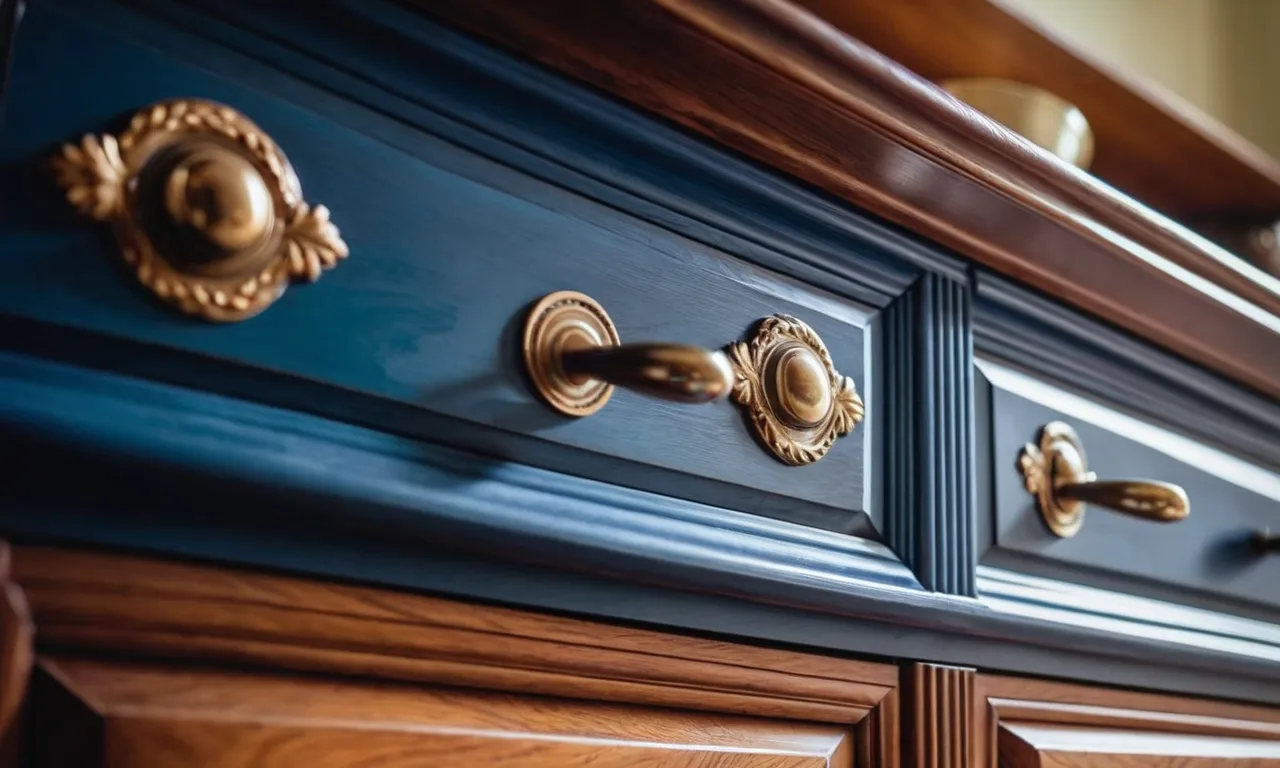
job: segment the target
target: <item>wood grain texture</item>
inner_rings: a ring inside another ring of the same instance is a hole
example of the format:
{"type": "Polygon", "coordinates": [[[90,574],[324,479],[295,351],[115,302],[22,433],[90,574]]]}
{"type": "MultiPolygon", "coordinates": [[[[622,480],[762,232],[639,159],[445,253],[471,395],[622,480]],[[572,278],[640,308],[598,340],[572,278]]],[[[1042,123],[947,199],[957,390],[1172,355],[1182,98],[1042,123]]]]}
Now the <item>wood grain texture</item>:
{"type": "MultiPolygon", "coordinates": [[[[0,164],[16,162],[41,179],[48,142],[112,127],[111,119],[175,92],[202,94],[245,112],[285,150],[312,198],[325,201],[355,256],[327,279],[247,323],[211,328],[172,316],[119,275],[119,256],[91,225],[70,219],[62,201],[28,194],[33,178],[13,173],[0,186],[0,206],[13,213],[0,226],[0,310],[202,354],[247,367],[267,369],[412,409],[389,430],[440,440],[440,421],[471,449],[609,482],[738,509],[801,508],[843,531],[863,519],[863,430],[840,442],[830,460],[799,470],[782,465],[757,446],[736,407],[726,401],[694,409],[621,391],[592,419],[569,419],[550,411],[526,385],[518,332],[530,304],[548,292],[572,287],[602,302],[626,341],[669,341],[716,349],[740,338],[759,319],[780,312],[803,318],[823,335],[842,371],[861,380],[864,310],[781,280],[712,246],[724,231],[689,238],[636,218],[625,205],[603,204],[480,152],[464,151],[421,113],[442,107],[440,89],[464,89],[480,63],[426,64],[436,75],[421,104],[409,110],[420,122],[408,130],[398,115],[372,119],[359,102],[386,98],[370,86],[324,95],[291,81],[272,64],[247,62],[208,41],[172,27],[133,29],[137,12],[100,0],[57,0],[30,9],[15,62],[11,116],[0,129],[0,164]],[[106,77],[104,70],[75,68],[75,75],[44,77],[72,65],[61,50],[77,50],[129,75],[106,77]],[[49,220],[48,237],[25,237],[20,220],[49,220]],[[32,97],[58,103],[66,109],[29,108],[32,97]],[[298,345],[297,337],[324,334],[324,345],[298,345]],[[181,48],[177,54],[157,50],[152,39],[181,48]],[[300,105],[323,104],[321,115],[300,105]],[[795,494],[811,505],[789,504],[795,494]]],[[[362,55],[350,63],[360,78],[375,82],[417,68],[396,57],[390,65],[362,55]]],[[[508,134],[557,132],[537,124],[546,111],[506,116],[508,134]]],[[[467,114],[484,109],[488,88],[476,87],[467,114]]],[[[383,41],[383,49],[422,45],[432,57],[431,41],[383,41]]],[[[653,170],[617,157],[633,176],[653,170]]],[[[325,48],[322,43],[298,40],[300,48],[325,48]]],[[[544,156],[561,156],[554,147],[538,147],[544,156]]],[[[308,65],[300,77],[324,78],[308,65]]],[[[217,389],[220,378],[199,385],[217,389]]]]}
{"type": "Polygon", "coordinates": [[[18,584],[11,580],[11,551],[7,542],[0,540],[0,768],[9,768],[17,765],[20,717],[29,674],[34,661],[33,639],[34,625],[25,596],[18,584]]]}
{"type": "Polygon", "coordinates": [[[243,766],[324,768],[328,766],[433,767],[503,766],[511,768],[652,766],[666,768],[852,768],[851,733],[847,726],[811,724],[481,692],[138,665],[45,658],[41,660],[42,684],[62,689],[50,708],[36,711],[41,723],[32,736],[47,742],[79,740],[79,744],[36,744],[37,766],[55,764],[59,753],[93,757],[85,763],[112,766],[243,766]],[[85,709],[97,726],[68,733],[61,724],[86,719],[85,709]]]}
{"type": "Polygon", "coordinates": [[[908,3],[875,3],[865,7],[840,0],[798,0],[801,5],[914,72],[932,80],[950,77],[1001,77],[1040,87],[1073,103],[1087,116],[1098,144],[1091,172],[1132,196],[1180,220],[1223,217],[1269,224],[1280,215],[1280,163],[1227,128],[1165,91],[1102,63],[1011,9],[990,0],[918,0],[908,3]]]}
{"type": "Polygon", "coordinates": [[[976,708],[974,733],[980,734],[975,765],[994,766],[998,755],[1001,765],[1082,768],[1109,766],[1159,768],[1178,766],[1267,766],[1280,764],[1280,710],[1217,701],[1093,687],[1049,681],[980,674],[976,682],[976,699],[986,705],[976,708]]]}
{"type": "Polygon", "coordinates": [[[885,537],[892,548],[913,571],[927,590],[974,596],[975,544],[973,361],[969,286],[937,275],[925,275],[883,313],[884,363],[878,386],[884,397],[887,422],[884,459],[885,537]]]}
{"type": "Polygon", "coordinates": [[[202,660],[504,690],[516,690],[558,696],[826,722],[857,723],[885,702],[897,685],[892,666],[745,646],[378,590],[104,554],[26,547],[17,550],[15,569],[29,595],[44,648],[105,650],[133,655],[202,660]]]}
{"type": "Polygon", "coordinates": [[[904,702],[904,743],[903,764],[909,768],[968,768],[975,765],[977,739],[974,716],[977,703],[974,683],[976,674],[973,669],[920,663],[903,666],[903,683],[901,691],[904,702]]]}
{"type": "Polygon", "coordinates": [[[831,26],[781,0],[628,0],[601,6],[558,0],[533,5],[470,0],[445,0],[415,5],[659,114],[942,243],[974,259],[1271,395],[1280,394],[1280,337],[1272,314],[1280,312],[1280,292],[1265,275],[1093,178],[1065,165],[831,26]],[[1238,293],[1235,297],[1198,282],[1196,274],[1238,293]],[[653,50],[679,51],[679,55],[654,57],[653,50]]]}

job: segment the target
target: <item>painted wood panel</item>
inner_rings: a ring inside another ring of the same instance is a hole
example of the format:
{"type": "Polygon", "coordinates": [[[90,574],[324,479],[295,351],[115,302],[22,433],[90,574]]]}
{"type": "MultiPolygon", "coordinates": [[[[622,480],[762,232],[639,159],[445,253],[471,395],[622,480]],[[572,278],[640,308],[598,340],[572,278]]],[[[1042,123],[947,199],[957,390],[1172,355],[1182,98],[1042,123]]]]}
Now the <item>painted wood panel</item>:
{"type": "Polygon", "coordinates": [[[1274,607],[1280,606],[1280,558],[1260,554],[1250,545],[1250,536],[1263,529],[1280,527],[1280,477],[1271,471],[1006,368],[984,363],[982,369],[991,383],[992,452],[995,548],[985,557],[994,563],[1010,552],[1061,567],[1055,572],[1061,577],[1072,568],[1085,575],[1096,570],[1274,607]],[[1086,452],[1089,468],[1101,479],[1155,479],[1179,484],[1187,491],[1191,511],[1187,519],[1173,524],[1154,523],[1092,506],[1087,509],[1083,526],[1073,538],[1058,538],[1045,525],[1016,465],[1022,445],[1035,440],[1039,428],[1050,421],[1066,421],[1077,431],[1086,452]]]}
{"type": "MultiPolygon", "coordinates": [[[[385,398],[505,434],[542,440],[548,455],[566,446],[633,468],[621,482],[743,509],[779,508],[774,496],[840,512],[821,524],[847,530],[867,507],[865,427],[840,442],[825,460],[805,468],[784,467],[758,448],[737,409],[727,402],[705,407],[673,406],[621,392],[593,418],[573,421],[552,414],[527,391],[516,353],[519,324],[529,303],[553,289],[580,289],[603,303],[618,325],[624,341],[661,340],[719,347],[744,336],[756,320],[774,313],[795,314],[820,332],[841,371],[862,384],[869,369],[868,311],[730,257],[724,253],[512,170],[364,109],[318,98],[311,88],[212,46],[193,44],[189,58],[173,58],[111,29],[107,16],[81,15],[83,4],[53,2],[34,7],[25,20],[0,140],[0,162],[19,170],[4,177],[0,201],[0,310],[16,315],[123,336],[385,398]],[[352,249],[351,258],[315,285],[294,290],[263,316],[242,324],[217,327],[192,323],[157,306],[125,275],[103,233],[71,218],[43,177],[40,162],[55,142],[107,127],[113,118],[153,101],[182,95],[212,98],[242,109],[280,143],[299,171],[308,198],[328,205],[352,249]],[[112,62],[110,67],[83,66],[85,61],[112,62]],[[670,483],[672,473],[695,482],[670,483]]],[[[594,470],[557,454],[556,466],[591,475],[594,470]]],[[[537,442],[519,457],[539,464],[537,442]]],[[[167,46],[179,31],[164,28],[167,46]]],[[[431,429],[404,422],[405,431],[431,429]]]]}

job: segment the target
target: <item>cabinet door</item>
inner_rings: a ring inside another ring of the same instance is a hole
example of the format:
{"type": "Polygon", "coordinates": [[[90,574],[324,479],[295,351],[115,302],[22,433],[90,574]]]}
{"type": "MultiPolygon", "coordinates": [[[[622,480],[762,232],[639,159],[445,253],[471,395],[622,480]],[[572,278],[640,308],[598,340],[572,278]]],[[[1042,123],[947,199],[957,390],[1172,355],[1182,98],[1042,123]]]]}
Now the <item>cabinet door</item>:
{"type": "Polygon", "coordinates": [[[1280,711],[1191,698],[1135,693],[1005,677],[979,676],[978,689],[990,705],[984,709],[994,739],[982,764],[1013,768],[1206,768],[1210,766],[1280,766],[1280,711]]]}
{"type": "Polygon", "coordinates": [[[86,661],[43,659],[33,695],[32,764],[164,768],[326,768],[340,766],[459,768],[475,766],[526,768],[589,766],[597,768],[644,766],[655,768],[853,768],[852,729],[847,727],[430,687],[359,683],[334,679],[291,677],[86,661]]]}

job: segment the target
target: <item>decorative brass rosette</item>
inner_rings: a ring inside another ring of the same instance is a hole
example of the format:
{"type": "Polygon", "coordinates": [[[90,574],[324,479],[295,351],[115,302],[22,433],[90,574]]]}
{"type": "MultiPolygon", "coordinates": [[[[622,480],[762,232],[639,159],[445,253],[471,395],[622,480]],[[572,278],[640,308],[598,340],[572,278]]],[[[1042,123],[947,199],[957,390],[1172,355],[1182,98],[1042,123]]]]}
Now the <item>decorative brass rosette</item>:
{"type": "Polygon", "coordinates": [[[829,451],[836,439],[849,433],[864,416],[865,408],[852,379],[838,373],[825,346],[814,330],[793,316],[777,315],[762,320],[751,341],[732,344],[728,352],[737,372],[731,398],[745,409],[759,439],[779,460],[792,465],[804,465],[817,461],[829,451]]]}
{"type": "Polygon", "coordinates": [[[239,321],[259,313],[281,296],[291,280],[313,281],[349,254],[325,207],[304,203],[297,177],[283,153],[263,131],[236,110],[210,101],[184,99],[156,103],[138,112],[120,135],[84,136],[79,144],[66,144],[52,163],[69,202],[84,215],[111,224],[123,255],[141,283],[165,301],[187,313],[215,321],[239,321]]]}

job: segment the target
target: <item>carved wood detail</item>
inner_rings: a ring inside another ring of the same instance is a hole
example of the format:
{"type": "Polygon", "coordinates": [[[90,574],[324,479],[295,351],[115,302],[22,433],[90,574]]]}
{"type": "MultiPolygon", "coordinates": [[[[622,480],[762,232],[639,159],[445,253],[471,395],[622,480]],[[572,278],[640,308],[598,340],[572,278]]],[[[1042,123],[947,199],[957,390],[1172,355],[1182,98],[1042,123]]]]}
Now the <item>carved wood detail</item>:
{"type": "MultiPolygon", "coordinates": [[[[204,566],[81,551],[23,547],[15,551],[15,570],[27,591],[44,648],[65,651],[106,651],[151,659],[207,660],[252,666],[524,692],[552,696],[842,724],[860,723],[881,706],[895,706],[896,669],[887,665],[755,647],[363,587],[339,585],[204,566]]],[[[890,728],[897,724],[895,714],[882,714],[874,722],[890,728]]]]}
{"type": "Polygon", "coordinates": [[[986,705],[978,710],[974,732],[983,734],[974,765],[1019,767],[1032,766],[1148,768],[1218,766],[1280,766],[1280,710],[1216,701],[1099,688],[1046,681],[984,675],[977,678],[977,694],[986,705]]]}
{"type": "Polygon", "coordinates": [[[976,746],[977,742],[974,713],[976,708],[975,669],[918,663],[904,667],[902,690],[904,701],[905,734],[903,762],[907,768],[968,768],[975,765],[976,746]]]}
{"type": "Polygon", "coordinates": [[[24,593],[18,585],[10,580],[11,552],[8,543],[0,540],[0,768],[17,765],[19,720],[30,671],[34,660],[33,649],[34,626],[24,593]]]}

